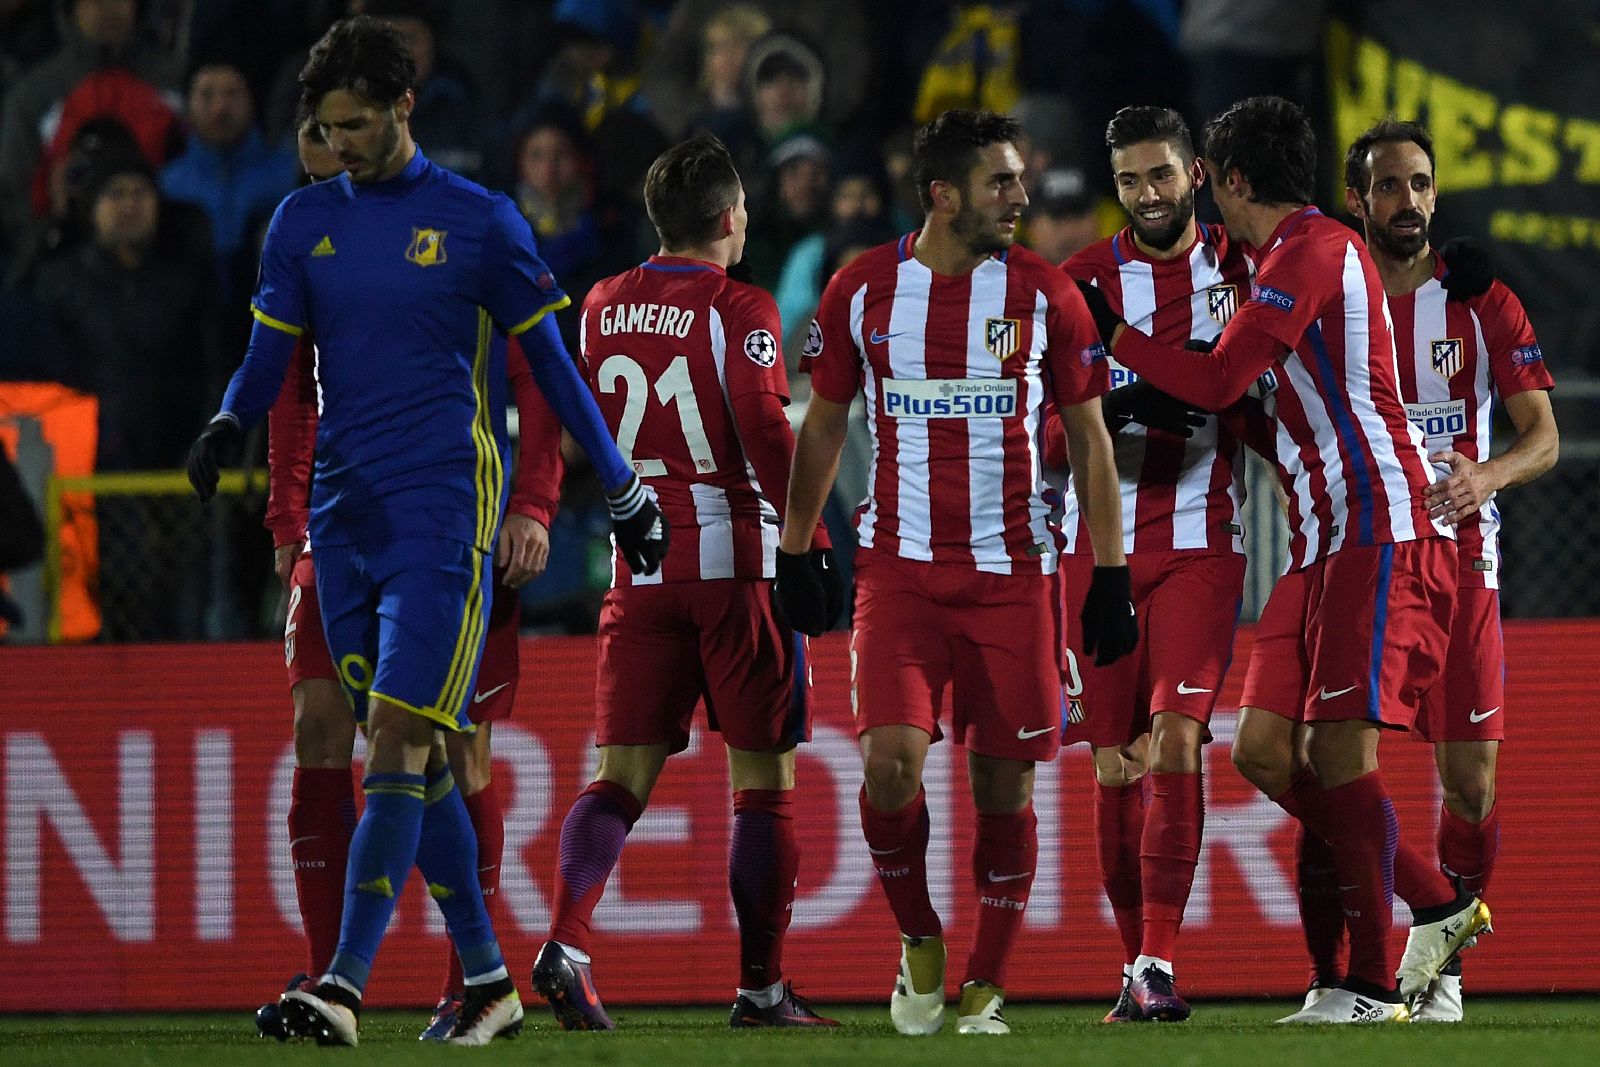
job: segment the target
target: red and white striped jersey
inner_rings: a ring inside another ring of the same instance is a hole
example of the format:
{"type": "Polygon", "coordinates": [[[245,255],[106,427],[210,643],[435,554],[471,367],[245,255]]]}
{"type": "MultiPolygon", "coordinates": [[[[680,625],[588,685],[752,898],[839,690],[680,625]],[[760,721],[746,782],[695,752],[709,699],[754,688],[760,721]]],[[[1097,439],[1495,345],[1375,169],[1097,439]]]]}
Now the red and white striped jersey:
{"type": "MultiPolygon", "coordinates": [[[[1445,267],[1436,257],[1435,276],[1413,293],[1388,297],[1398,356],[1401,390],[1411,422],[1423,431],[1428,453],[1451,449],[1479,463],[1490,457],[1492,407],[1495,396],[1505,398],[1533,389],[1551,389],[1555,386],[1520,300],[1498,280],[1488,291],[1468,302],[1450,302],[1440,283],[1445,267]]],[[[1457,525],[1461,585],[1479,588],[1499,588],[1499,514],[1492,495],[1475,516],[1457,525]]]]}
{"type": "Polygon", "coordinates": [[[862,553],[970,567],[992,573],[1054,573],[1057,560],[1042,464],[1042,406],[1048,395],[1065,407],[1096,398],[1108,388],[1105,353],[1083,299],[1062,270],[1020,245],[960,276],[937,275],[913,256],[916,232],[864,253],[832,277],[820,301],[801,367],[811,373],[815,392],[829,401],[848,403],[859,389],[865,390],[872,447],[868,497],[857,513],[857,533],[862,553]]]}
{"type": "MultiPolygon", "coordinates": [[[[1236,437],[1213,415],[1188,438],[1131,423],[1113,437],[1121,491],[1124,552],[1181,550],[1244,551],[1240,510],[1244,495],[1242,450],[1236,437]]],[[[1137,249],[1131,227],[1076,254],[1062,266],[1073,279],[1094,283],[1128,325],[1164,343],[1181,346],[1191,339],[1214,340],[1249,289],[1249,264],[1221,227],[1202,224],[1187,256],[1158,260],[1137,249]]],[[[1069,476],[1062,527],[1068,553],[1092,551],[1069,476]]],[[[1137,375],[1112,358],[1108,361],[1112,388],[1137,380],[1137,375]]]]}
{"type": "Polygon", "coordinates": [[[750,394],[767,392],[788,403],[787,380],[778,340],[781,335],[776,304],[764,290],[732,280],[714,263],[655,255],[638,267],[595,284],[584,301],[580,325],[580,348],[587,378],[625,461],[655,494],[671,530],[670,550],[655,576],[633,575],[614,553],[614,587],[709,579],[774,577],[779,516],[749,461],[731,405],[750,394]]]}
{"type": "Polygon", "coordinates": [[[1251,387],[1276,425],[1276,467],[1288,497],[1290,538],[1287,570],[1297,570],[1349,544],[1378,545],[1453,534],[1449,527],[1429,519],[1423,491],[1433,479],[1421,433],[1409,420],[1401,397],[1393,337],[1378,271],[1362,241],[1347,227],[1309,206],[1286,216],[1256,255],[1257,270],[1249,297],[1232,320],[1265,333],[1291,350],[1251,387]]]}

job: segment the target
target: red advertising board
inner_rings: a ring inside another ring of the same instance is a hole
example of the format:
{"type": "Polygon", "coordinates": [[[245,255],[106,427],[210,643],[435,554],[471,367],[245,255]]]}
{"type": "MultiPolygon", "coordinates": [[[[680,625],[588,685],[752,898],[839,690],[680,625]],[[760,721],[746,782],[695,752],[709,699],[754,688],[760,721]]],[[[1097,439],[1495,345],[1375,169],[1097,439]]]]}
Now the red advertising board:
{"type": "MultiPolygon", "coordinates": [[[[290,713],[279,647],[254,644],[0,649],[0,806],[0,940],[7,981],[0,984],[0,1011],[237,1008],[255,1005],[304,964],[284,823],[292,765],[290,713]]],[[[1498,930],[1467,958],[1474,991],[1574,991],[1599,989],[1593,968],[1551,964],[1600,957],[1600,935],[1584,908],[1600,878],[1600,769],[1590,744],[1599,682],[1600,621],[1507,623],[1509,741],[1500,757],[1503,845],[1492,897],[1498,930]]],[[[612,1004],[725,1003],[735,986],[737,941],[724,866],[730,817],[724,758],[716,738],[697,732],[690,749],[671,763],[597,913],[597,979],[612,1004]]],[[[860,839],[855,803],[860,778],[846,687],[848,658],[840,635],[813,643],[816,736],[800,757],[801,884],[786,961],[799,986],[818,1000],[886,1000],[899,944],[860,839]]],[[[1292,829],[1279,809],[1254,794],[1228,762],[1235,713],[1222,711],[1208,755],[1206,842],[1179,949],[1184,992],[1196,996],[1297,994],[1306,979],[1292,887],[1292,829]]],[[[515,719],[496,728],[497,771],[510,801],[498,928],[510,962],[522,977],[544,937],[559,820],[592,771],[593,642],[586,638],[529,640],[515,719]]],[[[1009,982],[1012,999],[1111,997],[1120,969],[1118,943],[1099,888],[1091,823],[1091,767],[1081,745],[1039,772],[1040,866],[1009,982]]],[[[935,836],[929,863],[935,899],[951,937],[954,980],[972,935],[971,826],[961,751],[941,744],[927,764],[935,836]]],[[[441,923],[412,879],[376,965],[368,1003],[420,1006],[436,996],[446,946],[441,923]]],[[[1382,760],[1409,839],[1431,852],[1438,796],[1429,747],[1397,736],[1385,740],[1382,760]]],[[[1243,633],[1224,703],[1235,701],[1250,636],[1243,633]]]]}

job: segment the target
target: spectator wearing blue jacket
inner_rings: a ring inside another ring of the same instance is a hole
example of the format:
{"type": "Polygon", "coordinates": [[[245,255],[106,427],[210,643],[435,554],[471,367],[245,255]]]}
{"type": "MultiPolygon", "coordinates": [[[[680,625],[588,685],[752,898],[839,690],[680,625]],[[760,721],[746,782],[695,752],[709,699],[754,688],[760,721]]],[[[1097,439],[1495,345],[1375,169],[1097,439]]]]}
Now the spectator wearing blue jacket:
{"type": "Polygon", "coordinates": [[[167,199],[196,204],[209,216],[223,300],[230,306],[244,301],[255,275],[253,236],[261,224],[298,182],[295,155],[268,142],[254,119],[254,99],[240,67],[227,60],[202,60],[194,66],[188,81],[186,116],[190,137],[187,149],[160,172],[160,189],[167,199]]]}

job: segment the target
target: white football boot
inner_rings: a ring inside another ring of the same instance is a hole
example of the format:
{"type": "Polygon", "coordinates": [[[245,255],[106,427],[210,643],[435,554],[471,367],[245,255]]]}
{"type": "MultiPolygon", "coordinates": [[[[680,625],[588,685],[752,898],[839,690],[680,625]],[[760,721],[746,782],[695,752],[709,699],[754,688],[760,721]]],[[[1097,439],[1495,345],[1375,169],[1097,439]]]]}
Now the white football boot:
{"type": "Polygon", "coordinates": [[[924,1037],[937,1033],[944,1023],[946,950],[942,935],[914,938],[902,935],[902,953],[898,975],[890,1003],[891,1019],[898,1033],[924,1037]]]}

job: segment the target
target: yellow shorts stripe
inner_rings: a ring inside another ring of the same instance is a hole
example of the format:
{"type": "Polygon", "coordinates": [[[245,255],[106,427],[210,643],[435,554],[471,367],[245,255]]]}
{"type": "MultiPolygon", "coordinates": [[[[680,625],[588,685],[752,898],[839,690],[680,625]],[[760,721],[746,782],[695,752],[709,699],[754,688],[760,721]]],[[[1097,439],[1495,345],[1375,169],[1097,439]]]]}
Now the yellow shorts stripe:
{"type": "Polygon", "coordinates": [[[570,297],[564,294],[560,299],[544,306],[537,311],[530,317],[507,331],[510,336],[518,336],[535,325],[548,313],[568,307],[571,303],[570,297]]]}
{"type": "Polygon", "coordinates": [[[267,326],[297,337],[303,336],[304,327],[295,326],[270,316],[252,304],[251,309],[253,317],[258,321],[267,326]]]}
{"type": "MultiPolygon", "coordinates": [[[[419,707],[374,690],[368,696],[381,699],[406,711],[423,717],[440,724],[456,732],[470,733],[475,731],[475,727],[462,725],[455,716],[435,707],[419,707]]],[[[419,787],[416,795],[420,798],[423,794],[419,787]]]]}

